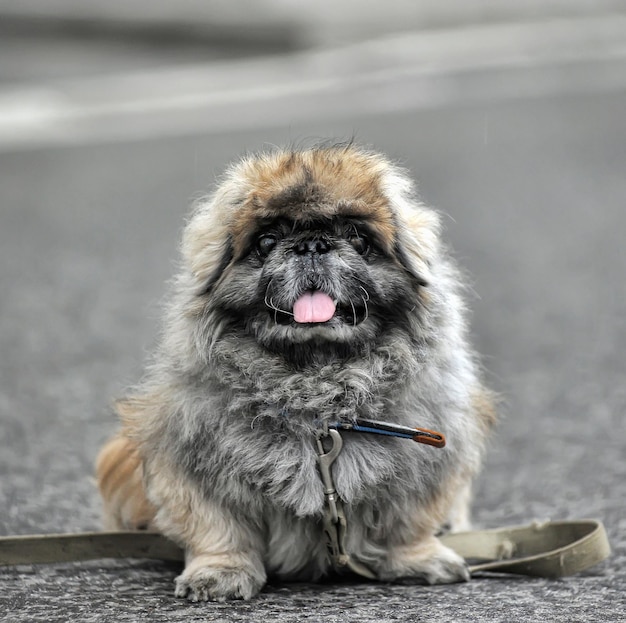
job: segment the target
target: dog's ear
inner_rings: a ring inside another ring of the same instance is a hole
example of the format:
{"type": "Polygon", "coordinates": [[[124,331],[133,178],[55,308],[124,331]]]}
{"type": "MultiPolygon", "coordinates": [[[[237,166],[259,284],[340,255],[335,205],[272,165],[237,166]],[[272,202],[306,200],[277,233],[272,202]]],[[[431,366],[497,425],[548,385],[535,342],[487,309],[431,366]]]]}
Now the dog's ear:
{"type": "Polygon", "coordinates": [[[413,214],[405,215],[399,220],[396,247],[396,255],[401,263],[407,270],[420,286],[426,286],[432,281],[432,272],[431,268],[438,252],[439,240],[439,219],[434,212],[419,207],[413,214]]]}
{"type": "Polygon", "coordinates": [[[432,267],[439,253],[440,243],[440,220],[437,213],[420,202],[416,195],[412,182],[404,173],[393,168],[385,177],[386,194],[390,202],[396,223],[396,229],[395,254],[399,261],[419,285],[426,286],[432,279],[432,267]]]}
{"type": "Polygon", "coordinates": [[[233,249],[230,228],[232,216],[232,203],[228,185],[219,188],[214,195],[207,200],[196,205],[195,209],[184,230],[182,241],[182,255],[184,264],[194,278],[200,293],[208,293],[226,270],[233,260],[233,249]]]}

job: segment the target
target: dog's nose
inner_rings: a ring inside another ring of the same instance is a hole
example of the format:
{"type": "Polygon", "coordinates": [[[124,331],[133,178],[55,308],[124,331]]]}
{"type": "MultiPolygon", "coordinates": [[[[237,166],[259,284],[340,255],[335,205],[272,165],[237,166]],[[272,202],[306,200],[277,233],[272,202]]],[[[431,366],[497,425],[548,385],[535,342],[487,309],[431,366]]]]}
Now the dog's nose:
{"type": "Polygon", "coordinates": [[[299,255],[314,254],[322,254],[326,253],[330,250],[330,246],[329,242],[323,239],[317,238],[299,242],[294,247],[295,253],[299,255]]]}

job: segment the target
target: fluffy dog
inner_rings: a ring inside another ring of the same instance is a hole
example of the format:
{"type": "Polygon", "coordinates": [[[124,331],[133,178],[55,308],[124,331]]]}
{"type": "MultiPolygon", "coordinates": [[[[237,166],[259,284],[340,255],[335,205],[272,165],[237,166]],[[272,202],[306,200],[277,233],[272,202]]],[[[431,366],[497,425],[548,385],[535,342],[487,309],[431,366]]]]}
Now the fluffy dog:
{"type": "Polygon", "coordinates": [[[443,431],[448,445],[440,450],[391,437],[342,431],[343,447],[331,471],[347,520],[345,547],[351,558],[381,580],[449,583],[468,579],[465,562],[435,537],[445,524],[456,530],[467,528],[471,479],[478,469],[486,435],[495,419],[491,396],[481,382],[476,359],[467,342],[461,278],[439,242],[439,216],[418,201],[409,177],[384,157],[346,143],[299,150],[279,150],[245,158],[231,167],[212,196],[197,206],[183,232],[182,263],[167,304],[162,339],[139,386],[116,404],[123,430],[101,450],[97,468],[108,528],[155,528],[186,548],[186,567],[176,582],[176,594],[195,600],[251,599],[263,586],[268,575],[282,579],[315,580],[334,571],[324,529],[325,494],[317,463],[316,439],[330,422],[349,422],[359,417],[443,431]]]}

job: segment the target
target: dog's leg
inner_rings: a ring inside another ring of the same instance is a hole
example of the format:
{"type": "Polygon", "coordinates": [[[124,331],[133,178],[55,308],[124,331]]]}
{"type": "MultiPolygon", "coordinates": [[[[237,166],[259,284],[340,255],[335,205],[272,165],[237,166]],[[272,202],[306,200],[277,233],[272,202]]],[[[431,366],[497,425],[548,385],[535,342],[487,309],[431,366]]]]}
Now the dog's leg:
{"type": "Polygon", "coordinates": [[[188,553],[186,566],[182,574],[176,578],[176,586],[175,593],[177,597],[186,597],[192,601],[217,601],[221,602],[233,599],[250,599],[258,593],[266,582],[266,574],[260,557],[250,552],[227,552],[221,553],[210,547],[210,552],[194,555],[188,553]]]}
{"type": "MultiPolygon", "coordinates": [[[[191,508],[189,520],[184,527],[186,534],[186,565],[184,571],[176,580],[176,596],[188,598],[192,601],[225,601],[231,599],[250,599],[260,591],[267,579],[262,557],[262,545],[259,537],[242,522],[236,520],[226,511],[206,503],[201,503],[191,508]]],[[[167,532],[172,526],[167,526],[167,532]]]]}
{"type": "Polygon", "coordinates": [[[221,504],[210,499],[160,456],[148,466],[148,495],[158,509],[155,519],[156,526],[167,536],[185,547],[186,555],[186,565],[184,571],[176,580],[176,595],[195,601],[224,601],[232,599],[249,599],[257,594],[266,582],[266,573],[263,560],[265,551],[261,527],[252,525],[243,512],[241,516],[236,516],[221,504]]]}
{"type": "Polygon", "coordinates": [[[470,577],[467,565],[463,558],[442,544],[436,536],[432,535],[421,539],[409,545],[396,546],[391,549],[383,569],[379,570],[379,576],[381,580],[409,583],[413,582],[427,584],[444,584],[468,581],[470,577]]]}
{"type": "Polygon", "coordinates": [[[118,434],[106,443],[100,452],[96,462],[96,475],[99,489],[103,499],[104,514],[103,521],[105,529],[112,530],[131,530],[154,529],[155,508],[148,502],[143,483],[143,470],[142,463],[134,443],[122,434],[118,434]]]}
{"type": "Polygon", "coordinates": [[[394,542],[389,544],[388,552],[378,571],[379,577],[384,580],[433,584],[443,584],[467,581],[470,577],[468,567],[464,559],[448,547],[444,546],[436,536],[445,520],[453,520],[456,531],[469,521],[468,510],[470,499],[471,472],[463,472],[450,477],[439,493],[432,498],[429,504],[418,506],[410,517],[403,517],[387,530],[387,534],[394,535],[394,542]]]}
{"type": "Polygon", "coordinates": [[[152,465],[149,489],[151,497],[158,499],[158,509],[148,501],[143,478],[143,464],[134,442],[122,434],[118,434],[103,446],[96,463],[96,475],[104,503],[104,528],[114,530],[157,529],[186,547],[186,567],[176,581],[176,595],[195,601],[238,599],[248,599],[258,593],[267,580],[262,560],[262,543],[255,531],[238,521],[226,510],[210,503],[190,486],[181,486],[181,478],[173,475],[166,464],[152,465]]]}
{"type": "Polygon", "coordinates": [[[191,517],[185,528],[187,532],[186,547],[186,565],[184,571],[176,580],[175,596],[186,597],[192,601],[224,601],[232,599],[250,599],[260,591],[267,579],[261,553],[262,547],[259,537],[243,523],[234,519],[228,512],[206,503],[202,503],[190,511],[191,517]]]}
{"type": "Polygon", "coordinates": [[[439,530],[440,534],[470,531],[472,529],[471,518],[471,486],[469,482],[465,487],[461,488],[455,499],[444,523],[439,530]]]}

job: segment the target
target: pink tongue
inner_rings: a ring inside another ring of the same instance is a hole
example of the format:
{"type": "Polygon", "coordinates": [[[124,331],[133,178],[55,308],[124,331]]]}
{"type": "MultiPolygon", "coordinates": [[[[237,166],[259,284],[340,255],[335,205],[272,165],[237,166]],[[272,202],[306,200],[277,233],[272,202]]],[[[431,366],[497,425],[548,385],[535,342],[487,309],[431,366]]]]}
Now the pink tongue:
{"type": "Polygon", "coordinates": [[[293,307],[294,318],[296,323],[313,323],[326,322],[332,318],[336,309],[335,303],[328,295],[320,291],[314,291],[312,292],[307,292],[296,301],[293,307]]]}

